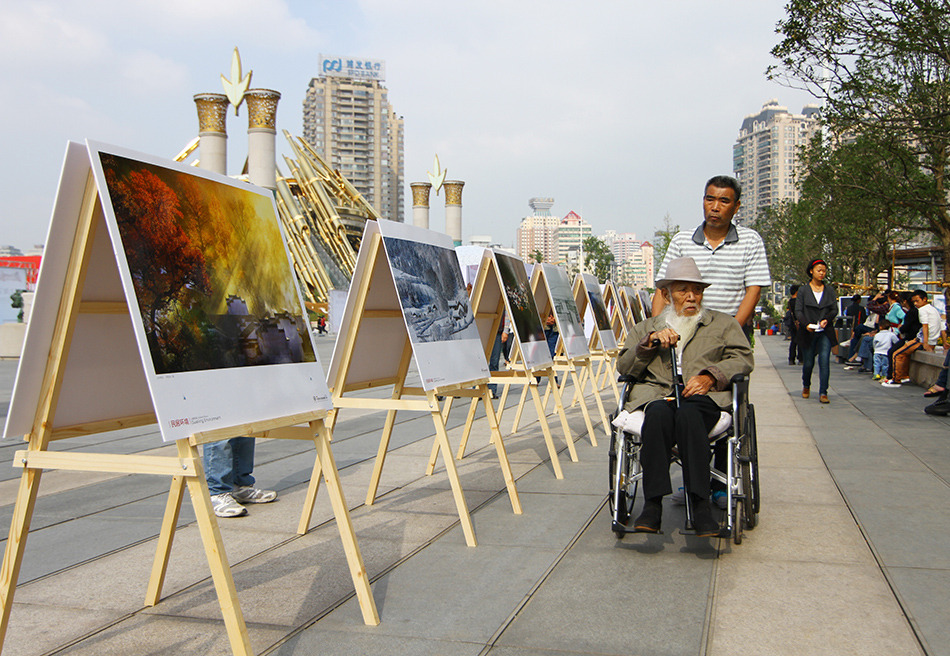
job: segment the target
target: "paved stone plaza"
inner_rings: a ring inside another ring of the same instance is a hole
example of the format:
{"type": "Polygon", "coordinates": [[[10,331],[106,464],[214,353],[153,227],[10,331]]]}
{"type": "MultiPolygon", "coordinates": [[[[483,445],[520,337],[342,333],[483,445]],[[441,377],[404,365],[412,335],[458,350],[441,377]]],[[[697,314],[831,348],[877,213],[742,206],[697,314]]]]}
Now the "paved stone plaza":
{"type": "MultiPolygon", "coordinates": [[[[682,508],[666,506],[663,535],[614,537],[606,509],[608,439],[598,422],[598,447],[591,446],[578,408],[567,413],[577,440],[579,463],[570,462],[557,421],[551,421],[565,478],[555,479],[533,409],[527,409],[520,432],[505,439],[525,512],[513,515],[485,421],[479,421],[459,470],[480,545],[466,547],[443,466],[424,476],[434,431],[428,416],[400,413],[376,505],[363,505],[384,412],[343,410],[332,444],[381,619],[379,627],[364,626],[325,489],[321,489],[311,531],[303,537],[295,532],[314,453],[296,441],[258,441],[256,474],[259,484],[281,491],[278,503],[250,507],[249,517],[219,521],[252,644],[256,654],[639,655],[827,654],[950,655],[950,543],[950,478],[949,419],[925,416],[921,388],[887,389],[835,366],[829,406],[800,398],[800,369],[787,366],[783,338],[760,336],[752,392],[757,414],[763,501],[759,525],[741,544],[681,535],[682,508]]],[[[168,487],[166,478],[52,471],[44,473],[3,654],[227,654],[228,642],[189,502],[184,504],[161,603],[149,609],[142,605],[168,487]]],[[[175,455],[153,428],[65,440],[54,448],[99,452],[175,455]]],[[[21,470],[0,466],[0,532],[6,537],[21,470]]],[[[0,362],[0,407],[6,414],[16,362],[0,362]]],[[[458,445],[467,407],[458,404],[449,418],[450,440],[458,445]]],[[[10,463],[19,440],[0,443],[0,463],[10,463]]],[[[318,339],[324,364],[329,361],[332,340],[318,339]]],[[[514,400],[510,400],[502,430],[510,430],[514,400]]],[[[615,407],[611,392],[603,392],[606,406],[615,407]]]]}

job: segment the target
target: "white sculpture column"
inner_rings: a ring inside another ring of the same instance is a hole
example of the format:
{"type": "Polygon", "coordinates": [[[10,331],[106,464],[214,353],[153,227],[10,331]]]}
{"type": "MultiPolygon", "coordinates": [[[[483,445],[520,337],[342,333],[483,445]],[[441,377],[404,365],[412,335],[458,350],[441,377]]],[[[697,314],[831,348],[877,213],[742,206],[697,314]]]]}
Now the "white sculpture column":
{"type": "Polygon", "coordinates": [[[445,181],[442,186],[445,191],[445,210],[446,232],[452,239],[456,246],[461,245],[462,202],[461,201],[463,181],[445,181]]]}
{"type": "Polygon", "coordinates": [[[276,114],[278,102],[281,96],[279,92],[266,89],[249,89],[243,97],[248,109],[248,179],[253,184],[270,189],[276,189],[276,114]]]}
{"type": "Polygon", "coordinates": [[[227,175],[227,148],[226,115],[229,102],[227,96],[213,93],[195,94],[194,99],[197,108],[199,123],[199,168],[227,175]]]}
{"type": "Polygon", "coordinates": [[[429,228],[429,196],[432,184],[423,182],[416,182],[410,184],[413,200],[413,225],[427,229],[429,228]]]}

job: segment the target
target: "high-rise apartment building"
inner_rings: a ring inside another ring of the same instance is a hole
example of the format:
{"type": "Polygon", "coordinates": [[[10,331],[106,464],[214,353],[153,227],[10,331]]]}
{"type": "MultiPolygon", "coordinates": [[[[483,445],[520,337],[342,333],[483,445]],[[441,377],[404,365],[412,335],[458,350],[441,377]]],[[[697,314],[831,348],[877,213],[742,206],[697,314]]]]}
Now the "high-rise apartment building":
{"type": "Polygon", "coordinates": [[[569,266],[578,264],[582,250],[583,241],[592,235],[592,227],[577,212],[571,211],[559,223],[556,235],[556,243],[558,256],[556,262],[565,263],[569,266]]]}
{"type": "Polygon", "coordinates": [[[640,288],[654,286],[654,249],[650,242],[642,242],[637,239],[635,233],[617,233],[612,230],[608,230],[602,239],[610,249],[614,257],[614,272],[612,278],[615,282],[640,288]]]}
{"type": "Polygon", "coordinates": [[[321,55],[319,63],[320,75],[312,79],[303,102],[303,136],[331,168],[338,170],[363,196],[384,219],[404,221],[404,131],[403,118],[397,115],[388,101],[388,91],[383,85],[385,77],[385,63],[381,61],[321,55]]]}
{"type": "Polygon", "coordinates": [[[818,129],[817,119],[820,109],[817,105],[806,105],[800,114],[792,114],[774,99],[764,104],[760,112],[747,116],[743,121],[733,151],[733,171],[743,187],[740,212],[734,217],[737,222],[748,223],[757,217],[763,210],[784,199],[797,201],[799,195],[796,183],[796,174],[800,147],[806,145],[818,129]]]}
{"type": "Polygon", "coordinates": [[[556,240],[557,230],[560,220],[551,214],[550,210],[554,203],[554,198],[546,198],[537,197],[529,199],[529,205],[533,211],[532,215],[525,217],[517,229],[516,246],[517,255],[526,261],[534,261],[533,257],[536,252],[540,252],[544,262],[552,263],[558,260],[556,240]]]}

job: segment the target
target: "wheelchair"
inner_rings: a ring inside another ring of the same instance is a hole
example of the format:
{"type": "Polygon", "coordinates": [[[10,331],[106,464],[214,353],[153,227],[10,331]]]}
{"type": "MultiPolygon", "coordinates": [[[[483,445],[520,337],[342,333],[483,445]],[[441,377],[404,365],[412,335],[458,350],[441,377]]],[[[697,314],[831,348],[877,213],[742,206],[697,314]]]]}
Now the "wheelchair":
{"type": "MultiPolygon", "coordinates": [[[[749,376],[737,375],[731,381],[733,397],[731,411],[721,411],[720,419],[709,434],[711,458],[716,444],[724,444],[726,451],[726,472],[710,466],[711,478],[724,484],[727,497],[725,516],[726,522],[717,537],[732,538],[736,545],[741,544],[744,530],[752,530],[756,526],[760,502],[754,405],[749,401],[749,376]]],[[[618,538],[637,531],[626,526],[631,514],[642,473],[639,457],[641,445],[640,430],[644,415],[642,409],[629,414],[623,408],[634,384],[639,381],[623,374],[618,380],[624,385],[619,408],[609,418],[611,422],[611,436],[608,454],[609,476],[609,507],[612,519],[611,528],[618,538]]],[[[692,510],[687,493],[686,516],[686,530],[692,530],[692,510]]],[[[674,381],[681,385],[682,381],[675,371],[675,353],[672,359],[674,368],[674,381]]],[[[683,465],[674,447],[673,462],[683,465]]]]}

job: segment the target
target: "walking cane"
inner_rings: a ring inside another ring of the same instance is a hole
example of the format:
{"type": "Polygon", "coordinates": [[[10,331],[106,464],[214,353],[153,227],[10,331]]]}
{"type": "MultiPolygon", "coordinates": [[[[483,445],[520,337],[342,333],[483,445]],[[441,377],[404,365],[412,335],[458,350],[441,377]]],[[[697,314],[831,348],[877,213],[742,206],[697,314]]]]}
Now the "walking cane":
{"type": "MultiPolygon", "coordinates": [[[[671,370],[676,408],[679,409],[681,405],[682,395],[685,385],[677,363],[677,353],[675,345],[670,345],[671,370]]],[[[685,495],[686,519],[685,530],[692,530],[692,506],[688,482],[689,476],[685,454],[681,452],[680,457],[685,495]]]]}

